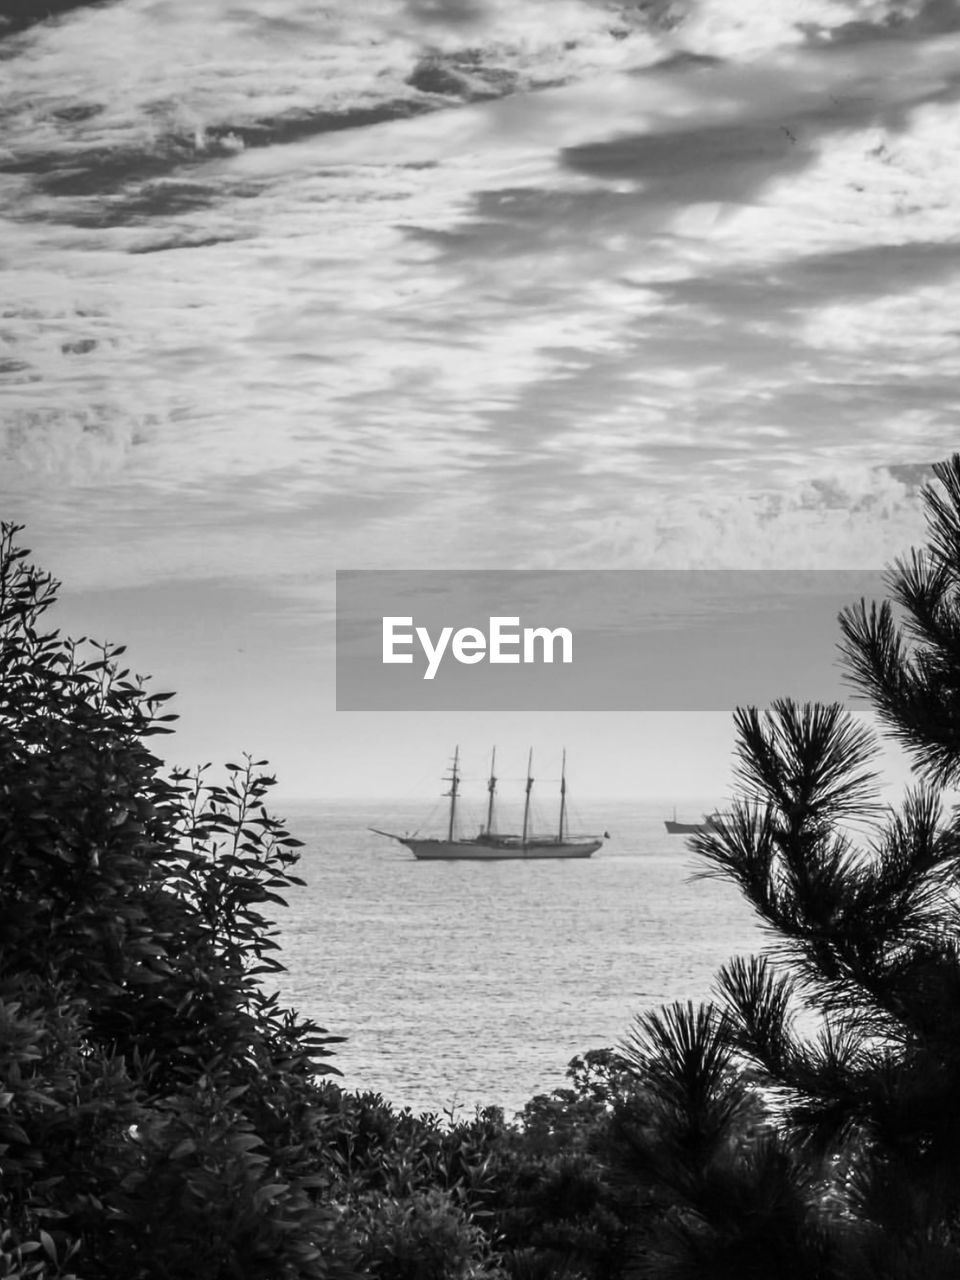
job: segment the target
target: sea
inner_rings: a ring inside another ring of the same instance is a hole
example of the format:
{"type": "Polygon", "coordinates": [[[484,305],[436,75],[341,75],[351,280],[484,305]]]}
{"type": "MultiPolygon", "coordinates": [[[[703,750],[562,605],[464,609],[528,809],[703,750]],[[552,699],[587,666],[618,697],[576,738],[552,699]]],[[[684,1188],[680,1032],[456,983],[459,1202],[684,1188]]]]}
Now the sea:
{"type": "MultiPolygon", "coordinates": [[[[667,1002],[709,999],[717,968],[732,956],[760,951],[767,938],[734,885],[707,877],[682,836],[666,834],[663,818],[672,812],[664,804],[618,800],[590,805],[591,831],[607,830],[611,836],[591,859],[570,861],[418,862],[404,846],[368,831],[367,824],[402,833],[418,828],[424,811],[411,803],[354,800],[278,806],[293,834],[304,842],[298,873],[307,883],[288,892],[288,906],[276,919],[286,971],[278,984],[283,1001],[345,1039],[333,1058],[347,1089],[379,1092],[396,1107],[460,1116],[492,1104],[512,1115],[534,1096],[563,1085],[569,1060],[590,1049],[620,1046],[629,1038],[639,1016],[667,1002]]],[[[693,802],[677,816],[695,821],[709,805],[693,802]]]]}

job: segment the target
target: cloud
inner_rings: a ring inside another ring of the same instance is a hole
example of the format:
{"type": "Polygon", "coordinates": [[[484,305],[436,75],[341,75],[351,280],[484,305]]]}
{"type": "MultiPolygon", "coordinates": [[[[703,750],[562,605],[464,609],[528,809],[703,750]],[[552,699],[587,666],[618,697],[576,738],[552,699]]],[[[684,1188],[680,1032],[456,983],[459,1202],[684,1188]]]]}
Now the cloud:
{"type": "Polygon", "coordinates": [[[435,26],[458,29],[478,26],[488,18],[490,5],[479,0],[404,0],[403,8],[407,16],[415,22],[427,27],[435,26]]]}
{"type": "MultiPolygon", "coordinates": [[[[14,178],[7,200],[11,273],[0,336],[7,409],[3,459],[11,500],[44,527],[74,541],[82,580],[279,574],[290,593],[308,596],[334,565],[382,565],[877,566],[918,535],[917,500],[886,471],[945,455],[955,438],[950,274],[956,271],[956,40],[916,38],[799,47],[798,21],[823,17],[823,5],[777,7],[742,39],[736,65],[675,64],[635,74],[695,37],[706,50],[724,13],[742,33],[747,11],[703,7],[683,35],[641,30],[614,40],[602,5],[557,6],[470,7],[498,31],[478,56],[529,83],[578,75],[576,83],[461,108],[233,152],[198,151],[187,185],[142,208],[138,183],[80,195],[14,178]],[[96,502],[115,511],[110,531],[86,513],[96,502]],[[108,562],[95,551],[109,535],[117,545],[108,562]]],[[[406,36],[396,29],[398,5],[375,5],[366,28],[344,10],[305,11],[287,28],[274,12],[226,18],[216,49],[202,14],[179,28],[168,0],[150,11],[167,21],[156,50],[133,49],[134,19],[114,8],[41,41],[16,69],[14,143],[34,135],[66,165],[102,147],[150,151],[173,131],[332,109],[347,113],[391,101],[425,47],[433,5],[406,36]],[[115,96],[106,91],[119,66],[103,39],[113,31],[131,62],[115,96]],[[161,77],[161,60],[181,50],[175,85],[161,77]],[[63,114],[69,104],[102,102],[100,112],[63,114]],[[51,96],[49,74],[64,73],[63,93],[51,96]]],[[[452,32],[444,56],[463,58],[466,37],[452,32]]]]}
{"type": "Polygon", "coordinates": [[[940,5],[922,0],[767,0],[761,5],[746,5],[737,0],[695,0],[686,7],[685,19],[678,27],[678,39],[684,46],[725,58],[749,59],[772,50],[817,41],[876,39],[878,35],[906,37],[915,24],[923,30],[938,29],[947,24],[929,22],[928,17],[940,5]]]}

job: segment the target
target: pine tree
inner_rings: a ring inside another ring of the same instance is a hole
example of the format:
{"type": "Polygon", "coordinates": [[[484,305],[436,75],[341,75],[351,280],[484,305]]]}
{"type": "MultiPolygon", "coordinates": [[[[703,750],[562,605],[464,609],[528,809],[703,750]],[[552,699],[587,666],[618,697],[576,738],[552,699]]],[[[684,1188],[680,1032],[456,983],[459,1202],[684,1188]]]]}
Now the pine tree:
{"type": "Polygon", "coordinates": [[[772,938],[763,955],[732,961],[719,974],[716,1001],[702,1007],[676,1006],[640,1020],[630,1047],[631,1061],[656,1100],[653,1124],[622,1124],[628,1163],[649,1181],[662,1208],[643,1244],[643,1274],[675,1280],[804,1277],[826,1280],[944,1280],[960,1276],[960,901],[957,886],[960,821],[945,812],[941,787],[960,778],[960,454],[934,468],[939,485],[925,488],[928,545],[896,563],[887,578],[892,600],[877,606],[862,601],[841,614],[842,650],[851,681],[871,699],[881,724],[909,749],[917,780],[896,812],[876,803],[875,735],[842,707],[777,702],[764,714],[752,706],[735,712],[738,797],[724,821],[691,841],[711,874],[735,881],[772,938]]]}

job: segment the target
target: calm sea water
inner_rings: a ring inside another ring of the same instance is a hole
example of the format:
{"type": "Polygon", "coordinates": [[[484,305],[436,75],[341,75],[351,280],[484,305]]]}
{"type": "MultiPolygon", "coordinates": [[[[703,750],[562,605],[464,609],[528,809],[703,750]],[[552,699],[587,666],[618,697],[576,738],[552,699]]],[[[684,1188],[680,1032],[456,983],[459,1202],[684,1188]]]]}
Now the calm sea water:
{"type": "Polygon", "coordinates": [[[692,879],[698,867],[682,838],[664,833],[664,806],[620,802],[591,807],[592,829],[608,828],[612,837],[591,860],[567,862],[418,863],[406,848],[366,831],[367,822],[399,831],[413,830],[425,815],[417,806],[353,802],[281,806],[293,832],[306,843],[300,868],[307,887],[292,891],[280,921],[286,973],[280,985],[285,1001],[347,1039],[335,1059],[349,1088],[380,1090],[389,1101],[423,1111],[497,1103],[512,1112],[535,1094],[563,1083],[566,1064],[576,1053],[621,1042],[636,1015],[665,1001],[708,997],[716,968],[732,955],[758,949],[763,936],[735,889],[724,882],[692,879]]]}

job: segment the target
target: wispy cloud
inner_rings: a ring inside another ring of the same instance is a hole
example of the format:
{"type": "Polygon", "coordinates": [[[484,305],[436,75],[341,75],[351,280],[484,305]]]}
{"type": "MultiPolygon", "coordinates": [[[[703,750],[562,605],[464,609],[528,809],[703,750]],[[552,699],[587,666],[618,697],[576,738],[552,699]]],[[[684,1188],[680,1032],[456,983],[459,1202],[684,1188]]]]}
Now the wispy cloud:
{"type": "Polygon", "coordinates": [[[886,469],[934,459],[955,446],[956,366],[952,296],[958,260],[958,42],[937,6],[819,2],[748,6],[715,0],[685,10],[585,3],[379,3],[354,11],[275,2],[252,11],[193,10],[168,0],[142,11],[124,5],[89,13],[23,41],[0,104],[9,152],[4,194],[6,266],[0,360],[7,409],[0,429],[10,505],[54,536],[72,529],[85,580],[216,575],[280,576],[296,594],[335,565],[877,565],[920,532],[915,496],[886,469]],[[128,535],[106,561],[94,554],[108,527],[87,513],[105,502],[128,535]]]}

